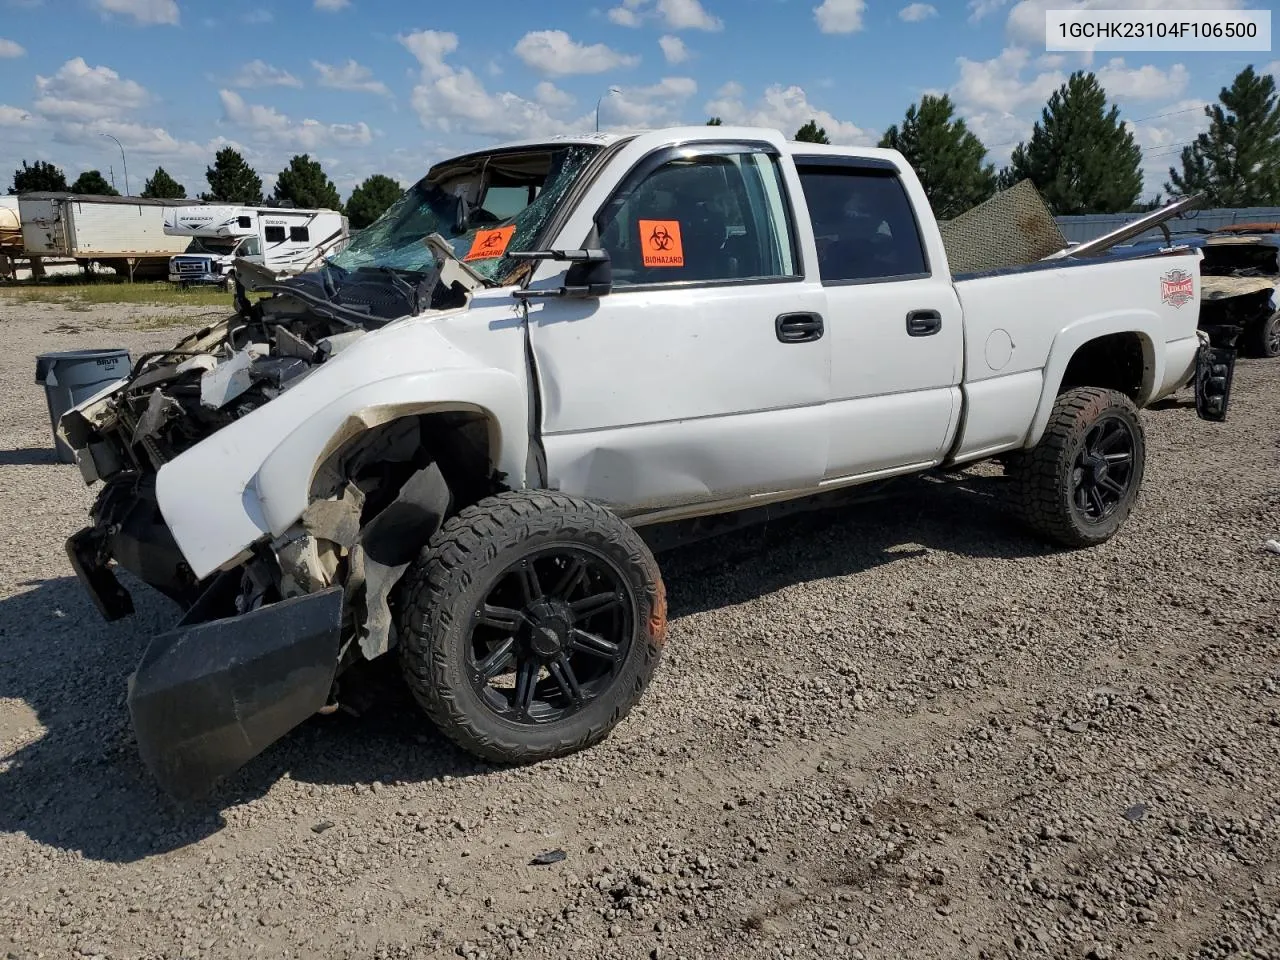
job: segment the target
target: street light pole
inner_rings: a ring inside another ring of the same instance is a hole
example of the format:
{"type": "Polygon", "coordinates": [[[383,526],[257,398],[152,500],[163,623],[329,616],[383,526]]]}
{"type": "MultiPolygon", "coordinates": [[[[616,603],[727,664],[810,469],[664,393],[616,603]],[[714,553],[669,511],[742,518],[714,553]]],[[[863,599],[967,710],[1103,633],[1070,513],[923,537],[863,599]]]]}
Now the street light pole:
{"type": "Polygon", "coordinates": [[[125,157],[125,152],[123,146],[115,136],[107,133],[102,133],[101,135],[109,138],[116,142],[120,150],[122,158],[124,180],[126,189],[124,194],[127,196],[131,195],[129,186],[127,170],[127,160],[125,157]]]}
{"type": "Polygon", "coordinates": [[[596,107],[595,124],[595,128],[598,133],[599,130],[600,112],[601,102],[607,97],[616,94],[621,94],[621,90],[618,86],[613,86],[608,89],[607,93],[598,98],[596,107]]]}

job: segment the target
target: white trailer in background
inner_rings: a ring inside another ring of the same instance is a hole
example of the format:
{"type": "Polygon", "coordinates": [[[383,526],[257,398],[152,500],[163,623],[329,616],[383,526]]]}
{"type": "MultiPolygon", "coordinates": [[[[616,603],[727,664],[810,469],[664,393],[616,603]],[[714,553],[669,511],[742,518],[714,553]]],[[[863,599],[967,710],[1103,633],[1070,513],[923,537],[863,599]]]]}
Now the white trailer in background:
{"type": "Polygon", "coordinates": [[[260,264],[282,276],[298,273],[313,265],[323,254],[335,250],[348,235],[348,219],[337,211],[326,209],[267,208],[223,205],[190,205],[166,210],[164,230],[171,237],[191,237],[190,244],[183,253],[170,259],[168,276],[171,281],[184,285],[211,283],[225,285],[231,281],[233,263],[237,258],[260,264]]]}
{"type": "Polygon", "coordinates": [[[24,253],[27,257],[70,258],[81,264],[98,263],[128,277],[163,276],[169,257],[185,248],[185,242],[164,233],[164,214],[166,210],[186,201],[38,192],[23,194],[18,197],[24,253]]]}

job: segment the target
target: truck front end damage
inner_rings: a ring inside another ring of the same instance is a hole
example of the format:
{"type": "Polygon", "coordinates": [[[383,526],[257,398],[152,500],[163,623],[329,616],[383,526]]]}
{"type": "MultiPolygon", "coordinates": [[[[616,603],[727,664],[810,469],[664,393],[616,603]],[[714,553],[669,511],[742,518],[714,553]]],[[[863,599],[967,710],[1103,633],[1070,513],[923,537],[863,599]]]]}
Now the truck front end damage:
{"type": "Polygon", "coordinates": [[[88,483],[101,485],[87,525],[66,542],[69,561],[103,616],[112,621],[133,613],[133,599],[116,572],[122,569],[177,603],[184,613],[176,628],[153,638],[129,683],[128,704],[140,753],[162,786],[177,798],[198,796],[308,717],[335,706],[338,675],[353,663],[378,656],[394,647],[393,591],[399,578],[459,498],[480,498],[496,490],[494,407],[523,425],[523,331],[517,302],[477,283],[470,289],[455,282],[427,292],[423,310],[395,304],[359,323],[309,300],[307,286],[253,303],[240,291],[241,313],[138,361],[129,377],[69,412],[59,425],[88,483]]]}

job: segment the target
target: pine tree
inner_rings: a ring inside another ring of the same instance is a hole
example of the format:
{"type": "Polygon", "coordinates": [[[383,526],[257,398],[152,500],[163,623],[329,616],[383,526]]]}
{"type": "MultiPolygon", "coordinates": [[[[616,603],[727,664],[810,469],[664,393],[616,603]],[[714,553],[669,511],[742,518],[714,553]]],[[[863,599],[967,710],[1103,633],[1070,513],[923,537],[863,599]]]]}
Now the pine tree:
{"type": "Polygon", "coordinates": [[[361,229],[372,223],[393,203],[402,195],[403,189],[398,182],[385,175],[376,174],[369,177],[352,191],[346,206],[350,226],[355,229],[361,229]]]}
{"type": "Polygon", "coordinates": [[[248,205],[260,205],[262,201],[262,180],[240,153],[233,148],[227,147],[217,151],[214,165],[206,169],[206,178],[210,186],[210,191],[201,195],[201,200],[248,205]]]}
{"type": "Polygon", "coordinates": [[[824,128],[818,126],[814,119],[811,119],[799,129],[795,135],[794,140],[801,142],[806,142],[822,144],[829,144],[830,141],[824,128]]]}
{"type": "Polygon", "coordinates": [[[1142,190],[1141,152],[1130,131],[1121,123],[1117,106],[1108,107],[1105,91],[1092,73],[1080,72],[1073,73],[1067,82],[1051,95],[1040,120],[1035,124],[1031,138],[1014,149],[1010,165],[1015,181],[1031,179],[1055,215],[1125,212],[1137,202],[1142,190]]]}
{"type": "Polygon", "coordinates": [[[157,167],[156,171],[146,182],[141,195],[144,198],[171,199],[179,199],[187,197],[185,187],[172,178],[163,167],[157,167]]]}
{"type": "Polygon", "coordinates": [[[948,96],[924,95],[919,104],[908,107],[902,126],[891,125],[878,143],[880,147],[895,149],[902,153],[919,177],[936,216],[940,219],[950,219],[990,197],[995,192],[995,166],[984,162],[986,148],[978,137],[968,130],[964,121],[954,117],[954,107],[948,96]]]}
{"type": "Polygon", "coordinates": [[[1173,194],[1206,193],[1210,206],[1231,207],[1280,204],[1280,110],[1274,77],[1264,74],[1259,76],[1251,65],[1237,75],[1231,87],[1220,90],[1218,104],[1206,106],[1205,113],[1210,122],[1208,131],[1200,134],[1181,154],[1182,172],[1170,168],[1165,190],[1173,194]]]}
{"type": "Polygon", "coordinates": [[[82,172],[77,179],[69,187],[70,192],[76,194],[110,196],[119,196],[118,192],[97,169],[82,172]]]}
{"type": "Polygon", "coordinates": [[[723,124],[722,118],[715,116],[709,119],[706,123],[706,125],[711,126],[719,126],[723,124]]]}
{"type": "Polygon", "coordinates": [[[995,186],[997,191],[1004,191],[1010,189],[1020,181],[1011,166],[1005,166],[997,173],[995,186]]]}
{"type": "Polygon", "coordinates": [[[65,175],[62,170],[45,161],[38,161],[30,165],[23,159],[22,167],[14,172],[12,184],[8,192],[13,195],[31,192],[67,192],[68,186],[65,175]]]}
{"type": "Polygon", "coordinates": [[[303,154],[294,156],[287,167],[279,173],[272,201],[274,204],[308,209],[325,208],[342,211],[342,204],[336,187],[324,172],[320,163],[303,154]]]}

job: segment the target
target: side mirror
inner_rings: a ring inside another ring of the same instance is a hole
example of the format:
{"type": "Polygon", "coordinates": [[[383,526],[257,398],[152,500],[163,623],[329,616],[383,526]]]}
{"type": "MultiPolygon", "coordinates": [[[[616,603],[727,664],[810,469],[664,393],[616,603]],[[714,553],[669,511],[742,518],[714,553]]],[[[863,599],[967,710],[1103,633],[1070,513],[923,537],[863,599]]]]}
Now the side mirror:
{"type": "Polygon", "coordinates": [[[600,244],[599,232],[593,227],[584,248],[575,250],[546,250],[511,252],[506,255],[517,260],[544,260],[565,261],[570,263],[563,287],[546,290],[518,290],[514,295],[522,299],[545,298],[571,298],[590,299],[608,295],[612,289],[612,268],[610,255],[600,244]]]}

